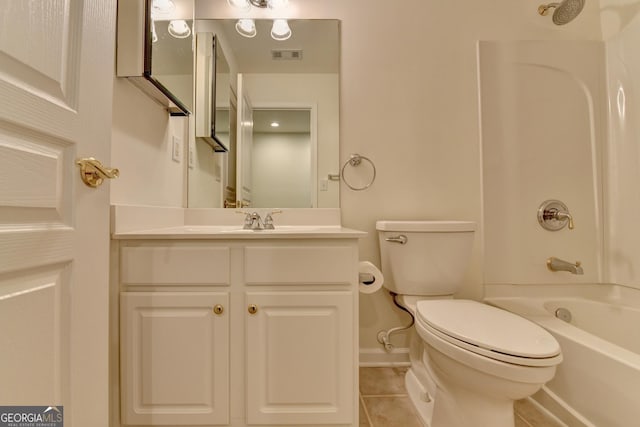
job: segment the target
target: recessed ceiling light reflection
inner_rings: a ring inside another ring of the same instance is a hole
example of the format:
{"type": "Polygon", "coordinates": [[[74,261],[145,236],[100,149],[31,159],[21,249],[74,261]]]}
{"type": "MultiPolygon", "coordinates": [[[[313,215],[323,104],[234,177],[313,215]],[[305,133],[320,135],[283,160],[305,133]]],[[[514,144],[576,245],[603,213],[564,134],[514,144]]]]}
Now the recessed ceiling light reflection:
{"type": "Polygon", "coordinates": [[[271,127],[276,128],[280,126],[281,125],[277,122],[272,122],[270,125],[271,127]]]}

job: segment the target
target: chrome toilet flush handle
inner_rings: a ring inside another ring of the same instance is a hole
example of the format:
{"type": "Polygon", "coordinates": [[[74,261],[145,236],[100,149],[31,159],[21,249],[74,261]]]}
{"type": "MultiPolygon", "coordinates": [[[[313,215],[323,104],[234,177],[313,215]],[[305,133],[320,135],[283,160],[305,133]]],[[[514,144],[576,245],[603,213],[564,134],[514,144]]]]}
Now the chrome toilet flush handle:
{"type": "Polygon", "coordinates": [[[398,243],[402,245],[406,244],[408,240],[408,238],[404,235],[399,235],[397,236],[389,237],[385,238],[385,241],[390,242],[398,243]]]}

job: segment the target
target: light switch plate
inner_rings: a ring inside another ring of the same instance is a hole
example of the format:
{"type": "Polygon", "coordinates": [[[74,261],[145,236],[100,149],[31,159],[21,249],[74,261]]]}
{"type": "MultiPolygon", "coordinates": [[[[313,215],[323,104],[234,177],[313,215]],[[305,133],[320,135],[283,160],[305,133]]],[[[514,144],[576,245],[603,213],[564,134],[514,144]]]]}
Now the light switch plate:
{"type": "Polygon", "coordinates": [[[193,143],[189,143],[188,161],[188,165],[189,169],[194,169],[195,165],[195,148],[193,143]]]}
{"type": "Polygon", "coordinates": [[[172,138],[172,159],[180,164],[181,160],[182,148],[181,150],[182,143],[181,139],[174,136],[172,138]]]}

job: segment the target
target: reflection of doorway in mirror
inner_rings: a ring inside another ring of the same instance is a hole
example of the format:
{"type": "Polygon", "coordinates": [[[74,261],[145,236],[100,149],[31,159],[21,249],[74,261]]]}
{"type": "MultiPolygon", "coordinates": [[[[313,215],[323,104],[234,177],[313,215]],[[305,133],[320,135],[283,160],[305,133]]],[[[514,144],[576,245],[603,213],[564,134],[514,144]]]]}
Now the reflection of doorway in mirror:
{"type": "Polygon", "coordinates": [[[308,208],[316,206],[315,187],[315,147],[311,121],[312,113],[311,108],[254,108],[253,115],[254,126],[253,137],[253,149],[251,162],[253,191],[253,207],[271,207],[308,208]]]}

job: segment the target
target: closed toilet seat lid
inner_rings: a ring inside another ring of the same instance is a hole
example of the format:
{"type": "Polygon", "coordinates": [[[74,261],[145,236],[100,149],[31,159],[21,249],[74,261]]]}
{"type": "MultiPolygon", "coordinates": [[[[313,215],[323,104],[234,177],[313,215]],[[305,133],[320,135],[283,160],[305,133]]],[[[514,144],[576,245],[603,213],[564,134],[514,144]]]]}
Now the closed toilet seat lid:
{"type": "Polygon", "coordinates": [[[438,336],[453,344],[479,354],[498,360],[528,366],[550,366],[558,364],[561,360],[561,349],[555,338],[540,326],[524,318],[504,310],[471,300],[427,300],[418,302],[416,308],[418,320],[429,329],[436,332],[438,336]]]}

